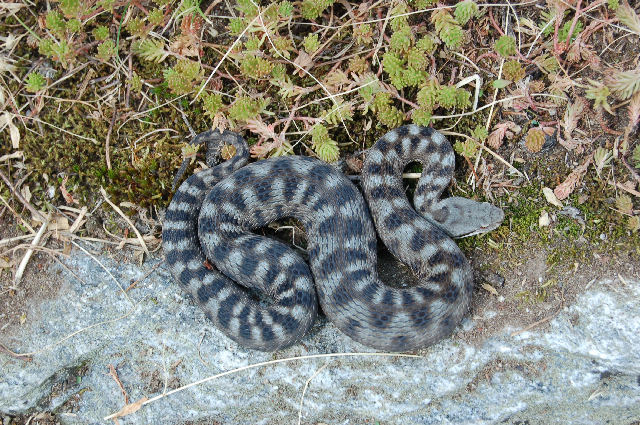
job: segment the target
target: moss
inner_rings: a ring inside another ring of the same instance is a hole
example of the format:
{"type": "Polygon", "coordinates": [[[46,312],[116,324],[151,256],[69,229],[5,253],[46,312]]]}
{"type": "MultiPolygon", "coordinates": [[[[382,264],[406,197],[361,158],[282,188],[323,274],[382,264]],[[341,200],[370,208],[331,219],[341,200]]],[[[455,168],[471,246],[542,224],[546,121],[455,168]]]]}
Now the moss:
{"type": "MultiPolygon", "coordinates": [[[[44,199],[44,192],[50,184],[58,189],[64,177],[69,176],[65,186],[69,192],[83,204],[91,205],[98,198],[99,188],[103,186],[115,202],[128,201],[144,207],[154,205],[163,207],[168,203],[173,174],[181,162],[180,153],[181,143],[168,137],[172,133],[161,132],[140,138],[156,128],[150,124],[132,119],[120,130],[120,137],[116,137],[117,129],[113,129],[110,144],[110,158],[112,169],[107,169],[104,143],[109,124],[107,120],[90,118],[92,110],[86,106],[75,104],[68,113],[62,114],[54,107],[44,109],[40,114],[40,119],[57,127],[95,141],[82,139],[49,126],[43,128],[42,133],[26,132],[21,142],[27,164],[34,172],[35,187],[31,188],[37,199],[44,199]]],[[[188,129],[179,127],[183,120],[174,108],[163,108],[159,111],[163,119],[169,119],[178,124],[177,130],[187,134],[188,129]]],[[[56,189],[56,198],[51,202],[64,204],[60,191],[56,189]]],[[[191,122],[197,122],[198,111],[193,111],[190,115],[191,122]]],[[[105,109],[105,117],[113,113],[105,109]]]]}

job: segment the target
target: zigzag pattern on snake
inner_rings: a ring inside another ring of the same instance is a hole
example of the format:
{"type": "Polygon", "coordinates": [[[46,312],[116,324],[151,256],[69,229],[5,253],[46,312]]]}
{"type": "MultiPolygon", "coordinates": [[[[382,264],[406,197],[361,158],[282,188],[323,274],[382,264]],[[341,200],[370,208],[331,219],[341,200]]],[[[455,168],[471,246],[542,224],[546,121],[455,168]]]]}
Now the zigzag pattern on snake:
{"type": "Polygon", "coordinates": [[[208,160],[216,156],[223,144],[234,145],[236,152],[230,160],[192,175],[177,190],[166,213],[163,231],[163,247],[171,273],[184,290],[193,297],[216,326],[239,344],[254,349],[271,351],[286,347],[301,339],[313,324],[319,303],[326,316],[345,334],[364,345],[385,351],[405,351],[425,347],[450,334],[468,309],[473,287],[472,270],[466,258],[450,237],[490,231],[501,223],[504,214],[500,208],[462,198],[439,199],[453,176],[454,156],[450,144],[441,134],[430,128],[408,125],[390,131],[370,149],[363,166],[362,185],[368,205],[354,184],[335,167],[310,157],[293,156],[268,159],[247,165],[248,149],[243,139],[235,133],[212,131],[197,136],[193,143],[208,142],[208,160]],[[416,276],[417,285],[410,287],[389,287],[379,280],[376,269],[376,235],[369,210],[379,235],[393,255],[406,264],[416,276]],[[251,232],[285,216],[301,221],[307,233],[309,265],[286,244],[251,232]],[[401,176],[405,166],[412,161],[421,161],[424,170],[416,188],[413,208],[406,196],[401,176]],[[267,306],[250,294],[249,287],[255,288],[271,299],[267,306]]]}

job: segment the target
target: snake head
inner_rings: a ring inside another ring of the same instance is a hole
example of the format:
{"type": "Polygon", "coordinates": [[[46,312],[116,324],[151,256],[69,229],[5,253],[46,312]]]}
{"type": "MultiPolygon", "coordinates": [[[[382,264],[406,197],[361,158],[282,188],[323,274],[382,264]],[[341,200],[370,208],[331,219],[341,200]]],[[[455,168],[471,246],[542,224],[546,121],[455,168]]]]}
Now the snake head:
{"type": "Polygon", "coordinates": [[[433,206],[428,213],[424,214],[426,218],[435,224],[443,230],[450,236],[454,238],[461,238],[485,233],[496,229],[502,222],[504,218],[504,213],[502,209],[486,202],[478,202],[470,199],[459,197],[450,197],[440,201],[433,206]]]}

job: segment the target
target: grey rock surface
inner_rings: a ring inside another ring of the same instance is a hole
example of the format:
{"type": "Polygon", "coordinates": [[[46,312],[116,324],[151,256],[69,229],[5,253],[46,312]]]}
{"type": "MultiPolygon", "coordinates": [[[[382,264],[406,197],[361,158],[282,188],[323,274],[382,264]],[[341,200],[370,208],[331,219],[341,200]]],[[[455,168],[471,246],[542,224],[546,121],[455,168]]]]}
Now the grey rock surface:
{"type": "MultiPolygon", "coordinates": [[[[119,424],[296,424],[359,424],[367,423],[394,424],[631,424],[640,419],[640,281],[605,279],[595,282],[573,303],[565,308],[546,325],[512,335],[518,329],[506,328],[473,345],[455,335],[424,351],[419,358],[385,357],[372,355],[294,360],[240,371],[176,392],[146,405],[133,414],[119,419],[119,424]]],[[[28,323],[0,336],[0,342],[18,353],[35,352],[30,363],[0,353],[0,414],[19,414],[50,409],[63,424],[89,424],[110,423],[102,418],[123,408],[125,401],[117,382],[108,372],[112,364],[131,402],[154,396],[222,372],[270,360],[326,353],[372,352],[339,333],[331,324],[321,320],[300,344],[275,354],[247,351],[224,337],[182,293],[158,260],[146,262],[142,268],[104,256],[98,257],[113,277],[85,254],[77,249],[65,263],[74,274],[59,265],[47,271],[63,283],[56,297],[33,306],[28,323]],[[122,290],[154,268],[153,272],[125,295],[122,290]]],[[[477,325],[470,317],[460,327],[467,331],[477,325]]]]}

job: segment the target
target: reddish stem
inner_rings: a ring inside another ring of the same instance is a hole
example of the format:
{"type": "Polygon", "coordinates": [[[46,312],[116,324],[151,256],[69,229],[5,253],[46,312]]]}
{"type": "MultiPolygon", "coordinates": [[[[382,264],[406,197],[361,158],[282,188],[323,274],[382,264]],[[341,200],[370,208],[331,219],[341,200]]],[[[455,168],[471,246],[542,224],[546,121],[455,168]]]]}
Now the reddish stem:
{"type": "Polygon", "coordinates": [[[582,1],[583,0],[578,0],[576,7],[574,16],[570,29],[568,33],[566,42],[564,47],[564,51],[568,50],[569,47],[571,43],[571,40],[573,32],[577,24],[578,20],[579,17],[582,12],[580,9],[582,1]]]}
{"type": "Polygon", "coordinates": [[[500,34],[502,36],[506,35],[505,34],[493,17],[492,8],[489,8],[489,18],[492,25],[500,34]]]}

